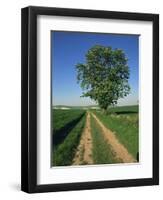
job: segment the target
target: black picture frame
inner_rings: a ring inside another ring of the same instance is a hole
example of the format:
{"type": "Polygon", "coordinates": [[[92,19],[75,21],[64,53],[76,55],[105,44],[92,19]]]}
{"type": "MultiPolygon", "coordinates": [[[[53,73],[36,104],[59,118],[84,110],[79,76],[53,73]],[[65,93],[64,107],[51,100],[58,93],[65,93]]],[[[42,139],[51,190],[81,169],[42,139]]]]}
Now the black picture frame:
{"type": "Polygon", "coordinates": [[[21,75],[22,79],[21,84],[21,95],[22,99],[21,110],[21,190],[28,193],[47,192],[62,191],[75,190],[92,189],[109,188],[122,187],[155,185],[159,185],[159,14],[132,13],[94,10],[71,9],[59,8],[41,7],[29,6],[31,7],[22,8],[21,17],[21,69],[22,67],[21,75]],[[130,20],[149,21],[153,22],[153,178],[145,178],[125,180],[101,181],[90,182],[54,184],[40,185],[37,184],[37,113],[37,15],[47,15],[79,17],[95,18],[116,19],[130,20]]]}

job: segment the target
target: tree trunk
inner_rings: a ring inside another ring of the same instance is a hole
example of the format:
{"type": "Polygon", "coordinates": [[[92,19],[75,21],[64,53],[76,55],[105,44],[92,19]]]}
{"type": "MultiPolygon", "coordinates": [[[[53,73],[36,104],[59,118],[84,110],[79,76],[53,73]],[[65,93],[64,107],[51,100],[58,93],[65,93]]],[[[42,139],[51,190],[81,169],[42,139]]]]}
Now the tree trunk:
{"type": "Polygon", "coordinates": [[[102,108],[102,113],[105,114],[107,114],[107,107],[103,108],[105,107],[102,108]]]}
{"type": "Polygon", "coordinates": [[[106,105],[100,105],[100,107],[102,111],[103,114],[107,114],[107,111],[108,105],[104,104],[106,105]]]}

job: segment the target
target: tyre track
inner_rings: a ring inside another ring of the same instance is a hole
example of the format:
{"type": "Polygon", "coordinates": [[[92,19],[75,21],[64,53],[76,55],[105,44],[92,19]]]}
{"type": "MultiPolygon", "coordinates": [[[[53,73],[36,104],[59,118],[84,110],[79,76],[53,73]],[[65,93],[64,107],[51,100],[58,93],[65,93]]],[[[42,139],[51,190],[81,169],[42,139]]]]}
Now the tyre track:
{"type": "Polygon", "coordinates": [[[80,142],[77,148],[77,150],[74,157],[72,164],[73,165],[80,165],[89,164],[93,164],[92,151],[92,139],[91,135],[90,120],[90,114],[88,111],[86,119],[86,124],[83,132],[81,138],[80,142]]]}

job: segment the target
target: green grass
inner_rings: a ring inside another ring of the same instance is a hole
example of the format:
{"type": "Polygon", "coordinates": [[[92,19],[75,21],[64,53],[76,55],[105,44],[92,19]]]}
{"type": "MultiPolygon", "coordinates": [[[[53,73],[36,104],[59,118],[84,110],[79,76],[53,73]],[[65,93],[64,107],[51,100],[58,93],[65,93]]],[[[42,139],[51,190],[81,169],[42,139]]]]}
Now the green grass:
{"type": "Polygon", "coordinates": [[[53,133],[52,138],[53,136],[53,150],[54,148],[56,149],[65,139],[71,131],[81,119],[83,116],[85,112],[86,111],[80,110],[57,110],[53,109],[53,115],[52,119],[53,133]]]}
{"type": "Polygon", "coordinates": [[[62,128],[67,124],[74,120],[82,115],[85,111],[81,110],[67,110],[53,109],[52,112],[52,125],[54,132],[54,133],[61,129],[62,128]]]}
{"type": "Polygon", "coordinates": [[[62,144],[60,144],[55,150],[54,148],[53,157],[53,166],[64,166],[71,165],[72,163],[73,158],[75,154],[75,152],[79,143],[81,136],[85,123],[86,116],[84,115],[74,128],[71,131],[68,135],[64,140],[62,144]]]}
{"type": "Polygon", "coordinates": [[[138,105],[134,105],[130,106],[126,106],[112,107],[108,108],[108,112],[110,113],[125,114],[131,114],[138,113],[139,112],[139,108],[138,105]]]}
{"type": "Polygon", "coordinates": [[[92,151],[93,155],[94,164],[104,164],[119,163],[120,161],[115,158],[115,155],[111,148],[111,147],[105,139],[103,135],[102,134],[101,129],[97,124],[92,116],[91,117],[91,131],[93,143],[93,147],[92,151]]]}
{"type": "MultiPolygon", "coordinates": [[[[94,111],[94,112],[96,115],[106,127],[112,130],[116,135],[119,140],[128,150],[134,157],[136,160],[137,158],[137,154],[139,151],[139,138],[138,121],[138,114],[134,113],[134,114],[129,112],[129,114],[128,115],[126,110],[125,115],[123,114],[104,114],[100,111],[94,111]]],[[[123,111],[125,111],[125,108],[123,108],[123,111]]]]}

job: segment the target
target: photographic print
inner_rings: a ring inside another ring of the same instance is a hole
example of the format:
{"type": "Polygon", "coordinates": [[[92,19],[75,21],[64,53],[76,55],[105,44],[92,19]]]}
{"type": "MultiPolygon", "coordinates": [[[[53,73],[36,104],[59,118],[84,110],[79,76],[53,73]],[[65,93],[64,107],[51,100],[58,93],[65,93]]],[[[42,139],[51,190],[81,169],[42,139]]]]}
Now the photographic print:
{"type": "Polygon", "coordinates": [[[135,163],[139,163],[139,70],[139,35],[106,33],[95,33],[63,31],[51,31],[51,91],[52,95],[51,110],[51,127],[52,131],[51,164],[53,167],[62,166],[97,165],[104,164],[112,164],[135,163]]]}

